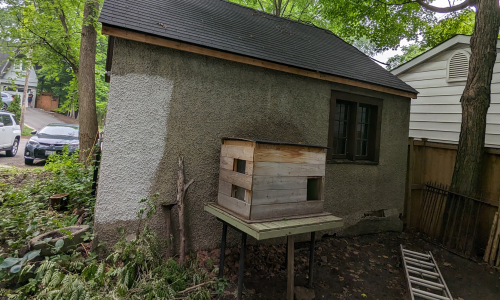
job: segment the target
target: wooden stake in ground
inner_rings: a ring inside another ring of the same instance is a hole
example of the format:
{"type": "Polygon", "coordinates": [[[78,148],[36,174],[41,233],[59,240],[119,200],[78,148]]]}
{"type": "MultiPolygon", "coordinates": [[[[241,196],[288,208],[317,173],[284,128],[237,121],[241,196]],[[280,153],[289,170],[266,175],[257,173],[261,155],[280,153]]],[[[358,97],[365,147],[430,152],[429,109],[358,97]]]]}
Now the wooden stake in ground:
{"type": "Polygon", "coordinates": [[[488,242],[483,260],[486,262],[488,262],[490,257],[491,252],[494,238],[494,235],[496,231],[498,218],[498,212],[496,212],[494,217],[493,222],[490,233],[489,237],[488,242]]]}
{"type": "Polygon", "coordinates": [[[500,235],[500,222],[497,221],[497,225],[496,230],[494,237],[492,248],[490,256],[489,263],[490,265],[494,265],[495,263],[496,258],[499,245],[500,235]]]}
{"type": "Polygon", "coordinates": [[[184,197],[186,192],[188,188],[194,181],[192,178],[186,185],[184,182],[184,165],[183,161],[184,161],[183,157],[179,154],[178,162],[179,166],[178,174],[177,191],[177,201],[179,216],[179,225],[180,241],[179,262],[181,265],[184,263],[185,251],[185,236],[184,215],[184,197]]]}

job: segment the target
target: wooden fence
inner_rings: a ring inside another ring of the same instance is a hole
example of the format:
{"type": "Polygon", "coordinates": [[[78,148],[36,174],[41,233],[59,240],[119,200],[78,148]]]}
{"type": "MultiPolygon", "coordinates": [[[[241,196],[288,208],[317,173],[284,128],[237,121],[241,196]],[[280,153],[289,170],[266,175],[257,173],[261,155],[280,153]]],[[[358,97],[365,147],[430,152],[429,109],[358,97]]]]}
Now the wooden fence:
{"type": "Polygon", "coordinates": [[[59,102],[59,101],[58,97],[54,97],[52,93],[46,92],[41,92],[37,98],[36,101],[35,106],[36,108],[40,108],[47,111],[51,111],[57,108],[58,108],[59,102]]]}
{"type": "MultiPolygon", "coordinates": [[[[450,199],[446,186],[450,185],[456,156],[457,145],[429,142],[424,139],[420,141],[409,138],[407,184],[406,191],[404,221],[408,229],[424,232],[431,235],[436,234],[434,229],[430,231],[423,227],[422,223],[426,223],[428,216],[428,193],[439,195],[439,188],[443,189],[441,196],[450,199]]],[[[483,157],[482,169],[479,184],[479,192],[476,198],[482,203],[474,212],[477,216],[476,232],[474,237],[470,237],[473,248],[467,247],[467,254],[480,255],[484,253],[488,240],[491,227],[495,213],[499,210],[500,188],[500,149],[486,148],[483,157]]],[[[425,226],[439,226],[432,222],[425,226]]],[[[434,237],[442,238],[442,234],[434,237]]]]}

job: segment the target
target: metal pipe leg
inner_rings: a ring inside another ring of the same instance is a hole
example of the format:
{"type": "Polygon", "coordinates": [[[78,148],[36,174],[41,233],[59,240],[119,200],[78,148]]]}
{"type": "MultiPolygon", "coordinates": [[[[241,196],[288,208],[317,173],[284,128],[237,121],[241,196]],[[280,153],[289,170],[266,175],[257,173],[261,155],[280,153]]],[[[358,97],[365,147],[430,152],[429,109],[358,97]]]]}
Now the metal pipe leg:
{"type": "Polygon", "coordinates": [[[239,272],[238,283],[238,290],[237,299],[240,300],[242,299],[243,284],[244,272],[245,255],[246,247],[246,242],[247,234],[243,232],[242,231],[242,236],[240,254],[239,272]]]}
{"type": "Polygon", "coordinates": [[[224,274],[224,270],[225,252],[226,241],[227,229],[227,223],[223,222],[223,227],[221,245],[220,261],[219,268],[219,277],[222,278],[223,278],[224,274]]]}
{"type": "Polygon", "coordinates": [[[309,257],[309,271],[308,286],[309,288],[313,288],[313,275],[314,259],[315,239],[315,232],[311,232],[310,250],[309,257]]]}

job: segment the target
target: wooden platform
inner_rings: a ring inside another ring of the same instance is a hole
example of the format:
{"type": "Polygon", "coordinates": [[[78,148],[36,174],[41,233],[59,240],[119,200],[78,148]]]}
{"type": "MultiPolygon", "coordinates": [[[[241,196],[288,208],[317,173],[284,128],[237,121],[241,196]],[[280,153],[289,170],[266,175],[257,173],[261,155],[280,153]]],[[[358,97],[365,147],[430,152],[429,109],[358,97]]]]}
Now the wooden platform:
{"type": "Polygon", "coordinates": [[[204,207],[204,210],[232,226],[253,237],[258,240],[280,237],[326,230],[341,227],[343,226],[343,220],[330,214],[311,217],[306,217],[298,219],[286,219],[278,221],[268,221],[252,223],[248,223],[244,221],[236,216],[229,213],[215,203],[210,203],[204,207]]]}

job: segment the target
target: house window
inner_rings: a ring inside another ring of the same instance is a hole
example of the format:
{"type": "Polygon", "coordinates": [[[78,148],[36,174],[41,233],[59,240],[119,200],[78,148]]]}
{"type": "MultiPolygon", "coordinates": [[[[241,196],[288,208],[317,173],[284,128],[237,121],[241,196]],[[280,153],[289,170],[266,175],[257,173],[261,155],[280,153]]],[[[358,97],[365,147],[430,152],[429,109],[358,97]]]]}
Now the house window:
{"type": "Polygon", "coordinates": [[[328,159],[330,163],[348,163],[352,162],[365,163],[377,163],[379,155],[379,148],[381,121],[382,100],[358,95],[339,92],[333,92],[331,101],[330,114],[329,142],[328,159]]]}

